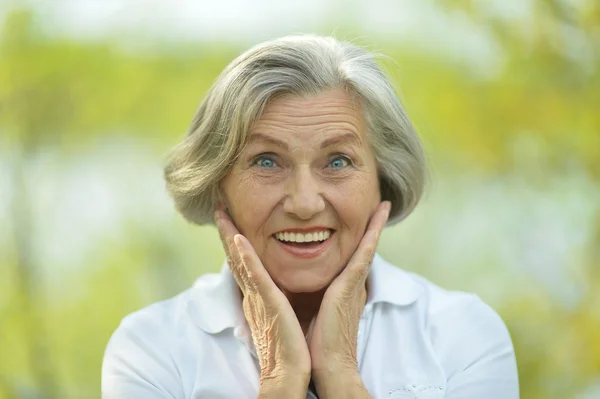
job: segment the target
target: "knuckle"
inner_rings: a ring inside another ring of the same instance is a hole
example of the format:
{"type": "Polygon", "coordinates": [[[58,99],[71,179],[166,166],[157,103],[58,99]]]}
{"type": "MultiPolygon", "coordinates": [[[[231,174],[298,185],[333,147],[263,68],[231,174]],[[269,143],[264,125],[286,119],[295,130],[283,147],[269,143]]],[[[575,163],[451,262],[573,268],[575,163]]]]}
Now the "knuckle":
{"type": "Polygon", "coordinates": [[[367,276],[370,270],[369,265],[369,263],[366,263],[362,265],[361,266],[359,269],[357,274],[359,278],[362,278],[367,276]]]}
{"type": "Polygon", "coordinates": [[[233,237],[227,237],[225,238],[226,244],[230,249],[232,248],[235,248],[235,245],[233,237]]]}
{"type": "Polygon", "coordinates": [[[376,245],[372,244],[370,244],[365,247],[365,255],[367,259],[371,259],[374,255],[376,250],[376,245]]]}
{"type": "Polygon", "coordinates": [[[240,261],[246,265],[247,265],[251,262],[250,255],[246,252],[241,251],[237,253],[240,259],[240,261]]]}

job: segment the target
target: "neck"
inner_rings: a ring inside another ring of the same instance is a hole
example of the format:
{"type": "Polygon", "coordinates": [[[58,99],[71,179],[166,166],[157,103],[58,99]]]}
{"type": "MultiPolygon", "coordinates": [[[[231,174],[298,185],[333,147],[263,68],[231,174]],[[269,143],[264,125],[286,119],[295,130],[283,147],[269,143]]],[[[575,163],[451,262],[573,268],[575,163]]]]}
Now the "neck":
{"type": "Polygon", "coordinates": [[[286,292],[285,294],[293,309],[305,335],[307,334],[311,322],[318,313],[326,288],[313,293],[292,293],[286,292]]]}

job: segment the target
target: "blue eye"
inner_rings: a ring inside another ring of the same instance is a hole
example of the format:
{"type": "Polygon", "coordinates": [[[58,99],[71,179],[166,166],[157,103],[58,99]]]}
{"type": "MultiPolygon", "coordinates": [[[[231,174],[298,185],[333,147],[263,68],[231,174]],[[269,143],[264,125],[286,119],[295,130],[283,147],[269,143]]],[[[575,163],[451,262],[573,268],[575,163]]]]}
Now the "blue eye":
{"type": "Polygon", "coordinates": [[[329,166],[335,169],[338,169],[343,168],[349,165],[350,163],[349,159],[347,157],[343,156],[337,156],[331,160],[329,166]]]}
{"type": "Polygon", "coordinates": [[[271,158],[267,156],[263,155],[261,155],[256,158],[253,163],[258,166],[262,168],[274,168],[276,165],[275,161],[271,158]]]}
{"type": "Polygon", "coordinates": [[[269,168],[274,166],[274,162],[270,159],[260,159],[257,161],[257,165],[262,167],[269,168]]]}

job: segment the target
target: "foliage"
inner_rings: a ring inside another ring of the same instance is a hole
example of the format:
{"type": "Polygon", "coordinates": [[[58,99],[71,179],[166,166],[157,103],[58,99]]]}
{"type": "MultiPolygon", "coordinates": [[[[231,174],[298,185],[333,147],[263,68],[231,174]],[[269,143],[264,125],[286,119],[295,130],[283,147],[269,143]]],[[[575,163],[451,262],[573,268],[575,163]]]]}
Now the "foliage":
{"type": "MultiPolygon", "coordinates": [[[[45,275],[46,265],[35,253],[39,243],[32,211],[32,178],[29,165],[39,161],[44,151],[53,150],[63,155],[81,153],[111,138],[130,136],[139,146],[163,152],[181,137],[199,100],[220,71],[240,50],[229,45],[202,45],[137,52],[124,50],[117,39],[93,43],[49,36],[36,29],[35,15],[28,11],[14,11],[4,21],[0,44],[0,146],[6,149],[12,192],[5,242],[0,245],[0,327],[0,398],[57,397],[97,397],[103,349],[122,316],[151,302],[168,297],[188,287],[197,275],[218,269],[223,255],[215,235],[209,228],[193,229],[177,220],[154,231],[123,224],[124,234],[117,240],[108,236],[95,244],[84,268],[54,276],[45,275]],[[166,227],[179,234],[177,239],[166,236],[166,227]]],[[[588,1],[578,8],[568,8],[557,1],[534,1],[529,19],[500,19],[484,12],[477,2],[445,1],[448,13],[462,12],[481,25],[488,26],[502,51],[501,66],[489,71],[476,71],[466,62],[450,62],[443,56],[392,43],[384,51],[399,63],[403,72],[397,80],[406,106],[427,146],[435,173],[443,169],[447,175],[473,173],[491,178],[519,174],[531,185],[544,185],[549,180],[581,168],[596,187],[600,179],[600,48],[597,33],[600,28],[600,5],[588,1]],[[575,44],[585,51],[573,50],[575,44]]],[[[600,379],[600,254],[600,213],[588,222],[596,231],[564,269],[582,287],[576,302],[568,307],[535,281],[527,281],[527,290],[509,286],[512,281],[504,281],[507,293],[496,305],[512,332],[518,357],[523,398],[561,398],[577,396],[600,379]]],[[[425,275],[434,278],[434,271],[421,268],[425,275]]]]}

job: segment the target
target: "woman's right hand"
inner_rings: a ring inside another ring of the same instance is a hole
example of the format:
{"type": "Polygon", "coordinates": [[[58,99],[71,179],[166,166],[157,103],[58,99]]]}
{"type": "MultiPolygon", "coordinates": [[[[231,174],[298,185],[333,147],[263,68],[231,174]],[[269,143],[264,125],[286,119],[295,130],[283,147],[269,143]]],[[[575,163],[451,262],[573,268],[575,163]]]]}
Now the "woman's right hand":
{"type": "Polygon", "coordinates": [[[288,397],[296,397],[290,394],[290,388],[299,393],[298,397],[305,397],[311,371],[311,358],[303,332],[294,311],[282,291],[276,286],[250,243],[237,229],[227,214],[222,210],[216,210],[215,219],[232,273],[243,294],[243,310],[251,331],[260,364],[261,391],[281,392],[278,388],[284,388],[288,397]]]}

